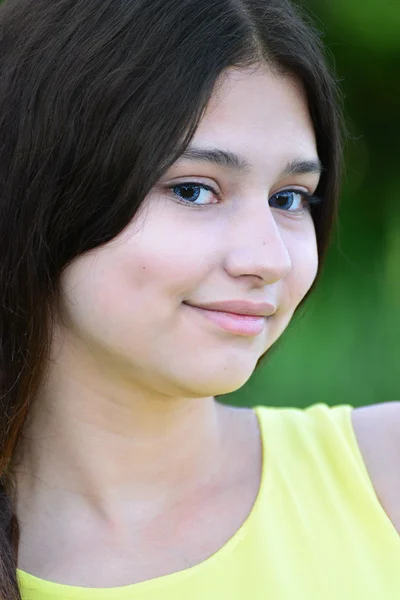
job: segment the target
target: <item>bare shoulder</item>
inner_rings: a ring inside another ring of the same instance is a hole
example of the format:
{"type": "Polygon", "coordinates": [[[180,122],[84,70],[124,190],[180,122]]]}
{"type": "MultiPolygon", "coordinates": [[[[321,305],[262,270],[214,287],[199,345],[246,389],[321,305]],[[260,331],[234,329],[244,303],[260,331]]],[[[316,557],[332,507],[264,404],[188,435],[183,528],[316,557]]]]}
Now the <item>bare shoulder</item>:
{"type": "Polygon", "coordinates": [[[395,401],[356,408],[352,411],[352,424],[361,454],[377,495],[384,509],[399,533],[400,533],[400,508],[398,500],[400,496],[400,471],[398,466],[400,461],[400,402],[395,401]]]}
{"type": "Polygon", "coordinates": [[[392,459],[398,464],[398,460],[400,457],[400,402],[388,402],[385,403],[355,408],[352,412],[352,421],[355,434],[361,451],[365,460],[367,467],[374,470],[379,476],[386,468],[390,468],[392,459]]]}
{"type": "Polygon", "coordinates": [[[354,429],[358,440],[363,445],[372,445],[374,449],[378,450],[374,442],[379,442],[380,451],[385,446],[388,448],[391,444],[395,444],[400,448],[400,401],[394,401],[378,404],[354,408],[352,412],[352,420],[354,429]]]}

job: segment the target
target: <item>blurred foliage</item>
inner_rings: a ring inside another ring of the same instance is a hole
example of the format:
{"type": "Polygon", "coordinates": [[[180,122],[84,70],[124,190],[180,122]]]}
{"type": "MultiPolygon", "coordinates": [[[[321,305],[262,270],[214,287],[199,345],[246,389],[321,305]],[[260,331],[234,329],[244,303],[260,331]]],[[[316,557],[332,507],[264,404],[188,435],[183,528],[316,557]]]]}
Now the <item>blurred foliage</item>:
{"type": "Polygon", "coordinates": [[[239,391],[218,398],[232,405],[253,406],[257,404],[304,407],[317,402],[325,402],[330,405],[349,403],[353,406],[400,400],[400,201],[398,175],[399,169],[400,100],[400,0],[303,0],[302,4],[324,35],[328,58],[337,72],[343,92],[348,125],[351,134],[346,146],[345,173],[339,222],[320,286],[301,314],[295,317],[267,361],[239,391]]]}

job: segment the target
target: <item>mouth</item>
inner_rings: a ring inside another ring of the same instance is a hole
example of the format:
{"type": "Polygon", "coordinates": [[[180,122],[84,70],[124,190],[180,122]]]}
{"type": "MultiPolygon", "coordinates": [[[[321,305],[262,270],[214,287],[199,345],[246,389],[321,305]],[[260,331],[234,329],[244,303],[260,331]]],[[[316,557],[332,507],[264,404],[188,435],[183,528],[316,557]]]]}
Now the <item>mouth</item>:
{"type": "Polygon", "coordinates": [[[236,335],[247,336],[256,336],[260,334],[264,331],[268,317],[251,315],[245,315],[228,312],[206,309],[184,303],[191,309],[221,329],[236,335]]]}

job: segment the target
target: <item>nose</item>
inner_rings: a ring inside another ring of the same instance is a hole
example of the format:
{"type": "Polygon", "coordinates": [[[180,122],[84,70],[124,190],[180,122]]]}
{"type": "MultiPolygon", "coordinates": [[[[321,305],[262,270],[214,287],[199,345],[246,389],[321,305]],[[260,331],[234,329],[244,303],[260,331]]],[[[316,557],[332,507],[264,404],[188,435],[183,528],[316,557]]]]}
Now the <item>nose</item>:
{"type": "Polygon", "coordinates": [[[292,262],[290,254],[286,245],[282,229],[277,223],[272,208],[266,203],[260,210],[260,204],[250,211],[243,211],[237,217],[237,221],[230,232],[229,250],[226,255],[225,268],[231,277],[239,277],[243,275],[255,277],[264,284],[271,284],[285,278],[290,272],[292,268],[292,262]]]}

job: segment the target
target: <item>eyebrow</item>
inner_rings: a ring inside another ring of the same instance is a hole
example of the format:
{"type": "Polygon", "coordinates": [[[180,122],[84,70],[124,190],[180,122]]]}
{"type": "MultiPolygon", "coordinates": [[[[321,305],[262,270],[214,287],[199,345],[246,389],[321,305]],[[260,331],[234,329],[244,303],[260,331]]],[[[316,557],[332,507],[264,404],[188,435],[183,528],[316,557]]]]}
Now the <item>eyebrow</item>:
{"type": "MultiPolygon", "coordinates": [[[[205,162],[211,164],[229,168],[241,174],[248,174],[252,168],[252,164],[241,155],[228,151],[216,148],[203,148],[192,146],[186,149],[179,157],[178,161],[184,160],[205,162]]],[[[295,159],[288,163],[281,174],[283,176],[312,173],[313,174],[321,174],[325,170],[318,158],[310,160],[295,159]]]]}

